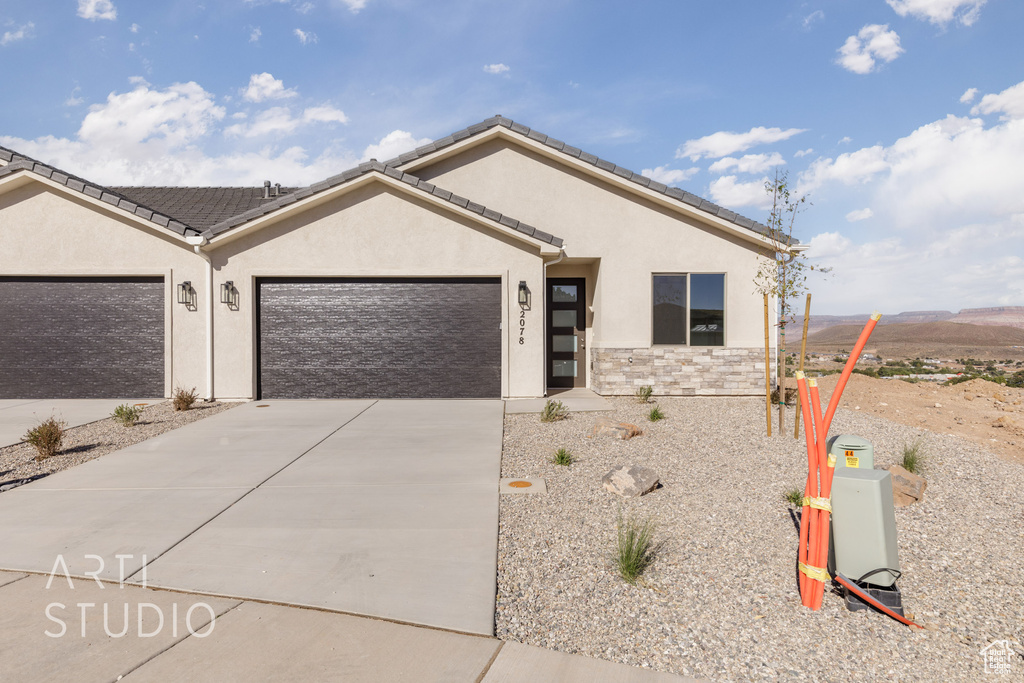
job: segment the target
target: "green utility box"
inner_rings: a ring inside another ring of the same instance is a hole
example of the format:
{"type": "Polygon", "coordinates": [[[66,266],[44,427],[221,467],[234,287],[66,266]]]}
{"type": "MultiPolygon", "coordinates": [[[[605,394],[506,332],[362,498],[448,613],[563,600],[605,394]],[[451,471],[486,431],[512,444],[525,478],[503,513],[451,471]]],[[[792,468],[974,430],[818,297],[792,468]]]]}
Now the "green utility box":
{"type": "MultiPolygon", "coordinates": [[[[832,515],[831,522],[829,571],[834,576],[837,570],[853,581],[877,569],[899,570],[897,535],[891,475],[888,471],[845,467],[835,469],[831,494],[832,515]]],[[[879,572],[865,579],[866,583],[884,587],[892,586],[897,576],[889,572],[879,572]]]]}
{"type": "Polygon", "coordinates": [[[827,441],[828,453],[836,457],[836,468],[846,467],[862,469],[873,469],[874,465],[872,444],[865,439],[854,435],[845,434],[832,437],[827,441]]]}

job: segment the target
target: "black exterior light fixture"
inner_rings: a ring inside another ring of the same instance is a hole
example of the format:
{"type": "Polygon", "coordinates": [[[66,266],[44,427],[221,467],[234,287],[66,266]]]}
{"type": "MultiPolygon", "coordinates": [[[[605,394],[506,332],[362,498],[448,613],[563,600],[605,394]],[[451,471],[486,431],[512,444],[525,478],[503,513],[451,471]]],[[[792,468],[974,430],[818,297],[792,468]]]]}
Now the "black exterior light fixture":
{"type": "Polygon", "coordinates": [[[188,310],[195,310],[196,306],[196,291],[192,286],[190,281],[182,281],[177,287],[177,302],[180,304],[185,305],[188,310]]]}
{"type": "Polygon", "coordinates": [[[520,281],[518,287],[518,302],[521,307],[525,308],[529,308],[530,298],[530,292],[525,281],[520,281]]]}
{"type": "Polygon", "coordinates": [[[238,310],[239,294],[232,281],[226,281],[221,286],[221,303],[227,305],[232,310],[238,310]]]}

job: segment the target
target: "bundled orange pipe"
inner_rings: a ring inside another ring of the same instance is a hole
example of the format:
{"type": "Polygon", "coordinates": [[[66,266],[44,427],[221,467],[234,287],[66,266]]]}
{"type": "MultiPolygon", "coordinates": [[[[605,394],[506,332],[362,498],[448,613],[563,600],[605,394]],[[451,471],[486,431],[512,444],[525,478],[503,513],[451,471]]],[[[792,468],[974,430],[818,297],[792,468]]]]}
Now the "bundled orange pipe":
{"type": "Polygon", "coordinates": [[[801,520],[799,558],[801,599],[804,605],[814,610],[821,609],[825,581],[829,578],[825,567],[829,548],[830,496],[836,459],[826,453],[826,437],[843,391],[860,355],[881,315],[875,311],[866,325],[849,357],[829,403],[827,411],[822,416],[819,392],[815,379],[805,380],[802,372],[796,375],[801,398],[808,454],[808,476],[801,520]]]}

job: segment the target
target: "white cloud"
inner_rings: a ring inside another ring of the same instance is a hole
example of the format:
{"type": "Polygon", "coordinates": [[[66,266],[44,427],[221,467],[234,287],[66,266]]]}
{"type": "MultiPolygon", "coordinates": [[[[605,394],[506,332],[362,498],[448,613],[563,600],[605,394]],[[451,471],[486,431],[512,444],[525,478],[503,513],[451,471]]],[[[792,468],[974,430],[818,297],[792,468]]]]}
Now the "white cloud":
{"type": "Polygon", "coordinates": [[[886,151],[881,145],[876,146],[838,155],[835,159],[827,158],[816,159],[800,176],[797,191],[798,196],[808,194],[828,182],[837,181],[847,185],[853,185],[867,182],[889,168],[885,157],[886,151]]]}
{"type": "MultiPolygon", "coordinates": [[[[357,163],[356,155],[348,150],[329,148],[313,159],[298,144],[281,149],[260,140],[255,148],[248,137],[236,137],[238,148],[219,155],[207,155],[202,146],[220,131],[226,111],[215,104],[214,97],[196,83],[175,84],[165,89],[154,88],[140,78],[134,78],[135,89],[125,93],[111,93],[105,102],[91,107],[73,139],[49,136],[28,140],[11,137],[0,137],[0,143],[98,183],[110,185],[261,185],[263,178],[269,177],[286,184],[303,185],[331,176],[357,163]]],[[[342,111],[326,106],[308,108],[296,119],[301,124],[346,120],[342,111]]]]}
{"type": "Polygon", "coordinates": [[[348,119],[344,112],[335,108],[326,105],[304,109],[301,115],[295,116],[288,107],[272,107],[261,112],[254,117],[250,123],[240,123],[227,127],[224,131],[226,136],[233,137],[256,138],[272,134],[279,135],[288,135],[294,133],[301,127],[308,124],[323,123],[347,123],[348,119]]]}
{"type": "Polygon", "coordinates": [[[805,29],[809,29],[815,22],[824,20],[825,16],[824,12],[821,10],[816,10],[805,17],[802,22],[805,29]]]}
{"type": "Polygon", "coordinates": [[[296,11],[301,14],[307,14],[315,8],[314,4],[311,2],[303,2],[295,7],[296,11]]]}
{"type": "Polygon", "coordinates": [[[65,100],[64,105],[70,107],[74,107],[80,105],[84,103],[84,99],[80,95],[81,90],[80,86],[76,86],[73,90],[69,97],[65,100]]]}
{"type": "Polygon", "coordinates": [[[846,220],[851,223],[865,220],[873,217],[874,214],[871,208],[864,208],[849,212],[845,216],[846,220]]]}
{"type": "Polygon", "coordinates": [[[128,30],[132,33],[138,33],[141,27],[136,23],[132,23],[128,30]]]}
{"type": "Polygon", "coordinates": [[[304,45],[312,43],[314,44],[318,42],[318,38],[316,34],[312,32],[307,32],[297,28],[292,32],[299,40],[304,45]]]}
{"type": "Polygon", "coordinates": [[[954,19],[966,26],[970,26],[975,23],[980,14],[980,10],[987,0],[886,0],[887,4],[901,17],[911,16],[940,26],[944,26],[954,19]]]}
{"type": "Polygon", "coordinates": [[[733,209],[737,207],[749,206],[764,209],[770,207],[770,198],[765,190],[765,183],[769,181],[767,177],[752,182],[737,182],[736,176],[731,175],[720,177],[709,184],[708,193],[714,201],[727,208],[733,209]]]}
{"type": "Polygon", "coordinates": [[[92,20],[115,20],[117,16],[117,12],[111,0],[78,0],[78,4],[77,15],[82,18],[92,20]]]}
{"type": "Polygon", "coordinates": [[[367,5],[369,0],[341,0],[342,4],[343,4],[354,14],[358,13],[361,10],[367,5]]]}
{"type": "Polygon", "coordinates": [[[816,235],[808,241],[808,249],[806,253],[809,258],[814,259],[825,259],[840,256],[850,248],[852,244],[850,240],[838,232],[827,232],[816,235]]]}
{"type": "Polygon", "coordinates": [[[814,148],[806,148],[808,149],[800,150],[796,151],[793,156],[796,158],[801,158],[809,155],[814,152],[814,148]]]}
{"type": "Polygon", "coordinates": [[[260,27],[255,27],[251,30],[249,38],[249,42],[259,42],[262,35],[262,31],[261,31],[260,27]]]}
{"type": "Polygon", "coordinates": [[[756,127],[744,133],[721,131],[696,139],[686,141],[676,152],[676,158],[688,157],[693,162],[703,157],[710,158],[717,158],[744,151],[754,146],[782,141],[805,131],[806,129],[791,128],[784,130],[777,128],[756,127]]]}
{"type": "Polygon", "coordinates": [[[401,154],[431,142],[430,138],[415,139],[411,133],[401,130],[395,130],[382,138],[380,142],[366,147],[360,161],[366,161],[372,159],[384,162],[394,158],[401,154]]]}
{"type": "Polygon", "coordinates": [[[0,46],[6,46],[12,43],[20,41],[25,39],[31,37],[34,26],[34,22],[28,22],[11,31],[5,31],[0,38],[0,46]]]}
{"type": "Polygon", "coordinates": [[[864,26],[856,36],[850,36],[838,51],[837,63],[849,71],[859,74],[868,74],[875,70],[878,61],[890,62],[897,58],[904,51],[900,44],[900,39],[897,33],[889,29],[888,25],[869,24],[864,26]]]}
{"type": "Polygon", "coordinates": [[[252,74],[248,85],[243,92],[243,98],[251,102],[261,102],[270,99],[283,99],[296,96],[297,92],[293,89],[286,89],[282,80],[276,79],[267,71],[260,74],[252,74]]]}
{"type": "Polygon", "coordinates": [[[483,69],[486,73],[495,74],[501,74],[510,71],[510,67],[502,63],[496,63],[492,64],[484,65],[483,69]]]}
{"type": "Polygon", "coordinates": [[[848,136],[845,136],[838,140],[838,144],[848,144],[852,142],[852,138],[848,136]]]}
{"type": "Polygon", "coordinates": [[[770,155],[765,154],[745,155],[741,158],[727,157],[721,159],[710,166],[709,171],[716,173],[724,173],[730,169],[735,168],[736,172],[743,173],[762,173],[772,167],[784,164],[784,160],[780,153],[775,152],[770,155]]]}
{"type": "Polygon", "coordinates": [[[959,99],[960,103],[969,103],[973,101],[978,92],[977,88],[972,87],[968,89],[963,93],[959,99]]]}
{"type": "Polygon", "coordinates": [[[660,166],[653,169],[643,169],[640,174],[666,185],[674,185],[688,180],[700,171],[700,167],[694,167],[687,169],[670,169],[666,166],[660,166]]]}
{"type": "Polygon", "coordinates": [[[982,114],[1003,113],[1003,120],[1018,119],[1024,119],[1024,81],[997,94],[986,94],[971,111],[972,115],[982,114]]]}

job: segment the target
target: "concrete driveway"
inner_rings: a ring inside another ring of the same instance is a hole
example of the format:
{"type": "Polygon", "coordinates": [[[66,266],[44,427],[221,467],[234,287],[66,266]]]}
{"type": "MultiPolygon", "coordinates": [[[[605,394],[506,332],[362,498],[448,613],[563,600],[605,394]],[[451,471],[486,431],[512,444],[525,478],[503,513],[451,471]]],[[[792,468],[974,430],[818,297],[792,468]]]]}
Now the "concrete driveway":
{"type": "Polygon", "coordinates": [[[269,401],[247,404],[0,495],[0,569],[51,572],[59,554],[74,577],[96,574],[102,578],[231,597],[319,607],[478,634],[493,633],[500,463],[503,409],[502,401],[353,400],[349,401],[269,401]]]}
{"type": "Polygon", "coordinates": [[[70,428],[107,418],[118,405],[144,403],[153,404],[166,400],[161,399],[0,399],[0,447],[13,445],[21,442],[27,431],[51,416],[66,422],[70,428]]]}

